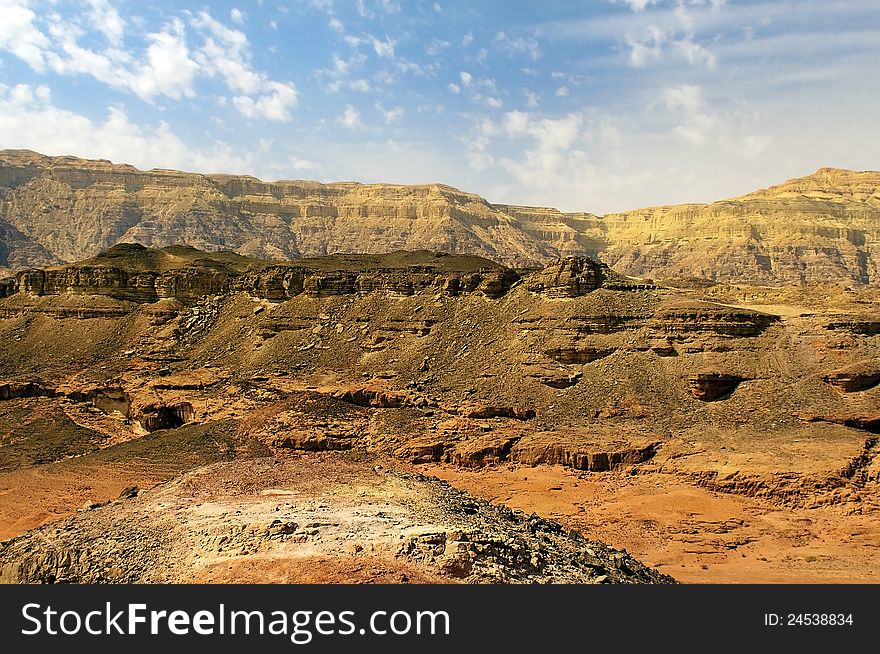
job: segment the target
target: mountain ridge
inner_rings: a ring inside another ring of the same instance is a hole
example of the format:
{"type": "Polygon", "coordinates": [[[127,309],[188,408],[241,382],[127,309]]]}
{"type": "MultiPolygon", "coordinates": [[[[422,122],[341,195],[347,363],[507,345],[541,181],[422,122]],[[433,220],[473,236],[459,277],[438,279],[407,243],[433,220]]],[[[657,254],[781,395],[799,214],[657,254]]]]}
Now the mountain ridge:
{"type": "Polygon", "coordinates": [[[598,216],[588,212],[562,212],[554,208],[492,203],[479,196],[441,183],[413,185],[285,180],[266,182],[251,176],[191,173],[166,169],[143,171],[129,165],[70,157],[51,157],[27,150],[4,150],[0,152],[0,267],[10,271],[87,259],[118,243],[132,242],[151,247],[184,244],[208,251],[232,250],[240,254],[279,261],[339,253],[377,254],[399,250],[429,250],[480,256],[517,268],[534,268],[565,256],[591,256],[630,276],[658,278],[697,277],[717,281],[765,285],[796,285],[815,282],[880,285],[880,173],[824,167],[812,174],[739,196],[710,203],[656,206],[598,216]]]}

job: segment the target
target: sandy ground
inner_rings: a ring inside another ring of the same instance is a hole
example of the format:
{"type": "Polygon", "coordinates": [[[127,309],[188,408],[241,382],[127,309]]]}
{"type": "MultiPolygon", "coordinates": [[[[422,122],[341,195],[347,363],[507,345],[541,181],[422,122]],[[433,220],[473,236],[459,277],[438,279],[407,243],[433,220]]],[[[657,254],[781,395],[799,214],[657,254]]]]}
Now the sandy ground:
{"type": "Polygon", "coordinates": [[[228,583],[232,582],[319,583],[667,583],[673,580],[647,568],[628,555],[571,533],[556,524],[499,508],[453,488],[439,480],[386,467],[373,459],[355,454],[316,453],[304,456],[241,459],[198,467],[148,491],[78,512],[75,516],[0,544],[0,583],[228,583]]]}
{"type": "MultiPolygon", "coordinates": [[[[422,465],[412,468],[424,474],[434,475],[487,500],[550,518],[619,549],[625,549],[640,560],[686,583],[880,583],[880,522],[876,513],[856,514],[857,506],[846,504],[807,509],[789,509],[749,497],[711,492],[685,483],[671,475],[653,474],[633,476],[615,473],[582,473],[558,466],[497,466],[474,471],[443,465],[422,465]]],[[[89,500],[101,502],[116,498],[124,487],[135,485],[146,489],[175,475],[177,471],[126,465],[76,466],[63,462],[0,474],[0,539],[7,539],[44,524],[69,516],[89,500]]],[[[281,582],[310,582],[315,564],[304,560],[296,569],[257,559],[237,564],[219,563],[202,568],[197,581],[224,582],[263,578],[281,582]]],[[[404,565],[398,567],[386,561],[382,569],[365,565],[362,558],[348,562],[343,558],[322,564],[321,578],[328,581],[368,581],[393,583],[404,578],[417,582],[432,582],[404,565]]]]}
{"type": "Polygon", "coordinates": [[[169,474],[160,470],[150,470],[126,465],[77,467],[66,465],[62,462],[0,473],[0,540],[8,539],[37,527],[69,516],[89,501],[103,502],[117,498],[123,489],[132,485],[147,489],[159,482],[169,478],[169,474]]]}
{"type": "Polygon", "coordinates": [[[880,583],[880,520],[877,513],[852,513],[860,507],[848,504],[806,509],[788,509],[748,497],[712,492],[683,483],[672,475],[654,474],[635,476],[613,473],[580,473],[558,466],[502,466],[471,471],[444,465],[418,466],[421,473],[434,475],[487,500],[529,512],[535,512],[634,555],[638,559],[686,583],[880,583]]]}

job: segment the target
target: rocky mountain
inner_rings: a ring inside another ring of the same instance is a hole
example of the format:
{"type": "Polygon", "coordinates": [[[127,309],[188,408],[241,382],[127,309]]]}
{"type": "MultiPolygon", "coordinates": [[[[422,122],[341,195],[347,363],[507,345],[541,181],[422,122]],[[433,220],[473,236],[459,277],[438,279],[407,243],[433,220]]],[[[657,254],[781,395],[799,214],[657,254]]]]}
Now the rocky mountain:
{"type": "Polygon", "coordinates": [[[0,286],[0,489],[0,535],[0,581],[113,581],[332,580],[597,581],[655,580],[622,551],[683,581],[877,581],[876,546],[880,539],[880,297],[875,287],[702,285],[672,287],[624,276],[587,257],[563,257],[535,271],[516,270],[479,257],[422,251],[382,254],[342,254],[280,262],[177,245],[158,249],[128,243],[81,262],[19,272],[0,286]],[[437,475],[469,493],[467,497],[409,473],[437,475]],[[476,497],[526,513],[499,512],[476,497]]]}
{"type": "Polygon", "coordinates": [[[440,184],[404,185],[281,181],[269,183],[245,176],[195,174],[168,170],[141,171],[131,166],[71,157],[49,157],[23,150],[0,151],[0,268],[15,270],[86,259],[118,243],[136,243],[156,247],[185,244],[208,251],[231,250],[246,256],[285,260],[339,253],[382,253],[400,250],[429,250],[481,256],[516,268],[539,267],[560,257],[588,255],[600,259],[624,274],[661,279],[688,277],[766,285],[800,284],[817,281],[880,285],[880,173],[823,168],[814,174],[744,196],[712,203],[650,208],[603,216],[586,213],[564,213],[554,209],[492,204],[480,197],[440,184]]]}

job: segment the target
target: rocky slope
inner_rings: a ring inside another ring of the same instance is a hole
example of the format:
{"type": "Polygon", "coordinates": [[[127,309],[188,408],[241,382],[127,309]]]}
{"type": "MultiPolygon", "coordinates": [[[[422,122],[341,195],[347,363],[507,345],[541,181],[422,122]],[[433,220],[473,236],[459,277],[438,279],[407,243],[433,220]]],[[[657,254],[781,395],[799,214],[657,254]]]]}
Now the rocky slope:
{"type": "Polygon", "coordinates": [[[307,458],[262,458],[197,468],[174,481],[145,492],[127,488],[122,498],[103,507],[91,502],[74,517],[0,544],[0,583],[179,583],[230,580],[241,582],[319,582],[391,581],[495,583],[675,583],[671,577],[649,569],[628,555],[544,519],[488,504],[433,478],[386,469],[364,456],[314,456],[307,458]]]}
{"type": "Polygon", "coordinates": [[[602,258],[616,269],[626,274],[665,277],[690,276],[743,283],[796,285],[808,282],[841,282],[878,285],[880,278],[880,173],[823,168],[813,174],[740,197],[704,205],[688,205],[653,208],[605,216],[603,220],[611,237],[602,258]]]}
{"type": "MultiPolygon", "coordinates": [[[[128,486],[148,487],[217,460],[244,466],[253,456],[308,460],[332,454],[380,456],[390,467],[436,467],[506,476],[504,486],[535,479],[534,467],[558,466],[577,489],[577,504],[590,512],[567,525],[603,526],[602,498],[590,496],[590,479],[655,488],[677,488],[689,498],[744,498],[787,521],[802,520],[793,511],[821,511],[852,531],[839,538],[853,553],[847,579],[858,579],[860,562],[872,553],[858,543],[871,539],[878,506],[880,403],[880,301],[874,288],[806,287],[777,289],[717,284],[676,287],[626,277],[587,257],[566,257],[533,272],[517,271],[481,258],[425,252],[335,256],[274,263],[229,252],[206,253],[181,245],[157,249],[124,243],[84,262],[21,272],[1,284],[0,320],[0,491],[0,527],[4,538],[70,515],[88,499],[104,502],[128,486]]],[[[70,523],[29,537],[50,558],[34,564],[35,576],[85,559],[64,557],[65,548],[81,548],[77,533],[112,533],[122,541],[95,542],[96,560],[112,560],[122,578],[146,579],[127,563],[124,535],[113,525],[129,509],[114,506],[70,523]]],[[[701,574],[704,552],[739,561],[739,539],[781,539],[773,530],[732,527],[731,547],[685,523],[669,525],[696,542],[685,551],[692,579],[701,574]]],[[[258,502],[257,515],[224,510],[258,554],[277,551],[258,502]]],[[[183,554],[157,536],[160,528],[140,542],[180,563],[183,554]]],[[[543,515],[556,518],[558,506],[545,498],[560,492],[556,482],[537,490],[543,515]]],[[[329,540],[308,542],[334,550],[344,529],[313,527],[329,540]]],[[[104,570],[63,569],[64,574],[103,579],[104,570]]],[[[810,566],[826,579],[836,567],[835,559],[810,566]]],[[[272,557],[241,564],[255,575],[272,557]]],[[[644,531],[627,513],[608,517],[644,531]]],[[[419,562],[395,557],[388,570],[419,562]]],[[[226,561],[209,573],[223,580],[226,561]]],[[[187,517],[173,509],[162,520],[187,517]]],[[[798,556],[795,537],[787,555],[798,556]]],[[[638,520],[652,519],[641,507],[638,520]]],[[[660,491],[652,501],[665,507],[660,491]]]]}
{"type": "Polygon", "coordinates": [[[561,256],[586,255],[601,259],[623,274],[657,279],[688,277],[768,285],[834,281],[875,285],[880,284],[880,173],[822,169],[811,175],[741,197],[708,204],[651,208],[600,217],[587,213],[565,214],[554,209],[491,204],[480,197],[439,184],[413,186],[283,181],[269,183],[243,176],[194,174],[165,170],[140,171],[130,166],[9,150],[0,152],[0,266],[12,270],[84,259],[123,241],[153,246],[185,244],[209,251],[228,249],[249,256],[280,260],[340,253],[374,253],[422,249],[480,256],[514,267],[539,267],[561,256]]]}

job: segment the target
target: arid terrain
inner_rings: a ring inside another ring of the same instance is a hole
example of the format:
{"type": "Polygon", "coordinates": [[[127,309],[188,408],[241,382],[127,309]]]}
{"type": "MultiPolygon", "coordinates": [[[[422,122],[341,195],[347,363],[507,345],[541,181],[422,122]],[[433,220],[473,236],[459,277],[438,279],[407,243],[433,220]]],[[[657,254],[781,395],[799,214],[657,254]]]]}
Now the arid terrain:
{"type": "Polygon", "coordinates": [[[427,250],[484,257],[512,267],[540,267],[562,256],[588,256],[606,263],[619,273],[658,279],[694,277],[723,282],[774,285],[812,283],[877,284],[880,277],[880,173],[823,168],[813,174],[738,197],[712,203],[646,208],[616,214],[564,213],[552,208],[492,204],[480,196],[437,183],[413,186],[299,181],[266,182],[247,176],[195,174],[171,170],[141,171],[131,166],[71,157],[49,157],[25,150],[0,150],[0,267],[12,270],[85,260],[119,243],[134,242],[153,247],[187,244],[206,251],[232,250],[242,255],[277,260],[342,253],[386,253],[402,250],[427,250]]]}
{"type": "Polygon", "coordinates": [[[449,199],[449,187],[333,187],[293,182],[283,190],[251,180],[139,171],[125,167],[6,153],[0,214],[18,241],[7,240],[5,266],[16,270],[0,284],[0,540],[0,579],[7,581],[208,581],[727,582],[877,582],[880,518],[880,303],[874,257],[880,231],[879,174],[830,171],[725,203],[593,219],[628,223],[651,248],[627,259],[619,231],[588,252],[588,230],[569,226],[577,236],[544,235],[533,220],[508,207],[477,229],[473,209],[401,209],[417,191],[449,199]],[[359,209],[346,203],[345,223],[383,219],[384,206],[411,231],[386,223],[400,241],[358,235],[348,244],[333,241],[342,213],[288,213],[287,234],[298,246],[288,251],[188,231],[191,218],[207,230],[230,224],[227,205],[197,189],[222,182],[240,210],[268,216],[240,198],[267,193],[289,205],[314,202],[311,194],[372,193],[359,209]],[[460,226],[466,213],[479,244],[437,229],[437,214],[460,226]],[[179,235],[146,213],[146,199],[178,218],[179,235]],[[673,224],[691,231],[701,219],[731,237],[671,234],[673,224]],[[180,197],[145,193],[157,179],[176,181],[180,197]],[[729,218],[764,244],[758,251],[724,226],[729,218]],[[223,216],[180,208],[195,195],[223,216]],[[95,233],[71,222],[91,215],[95,233]],[[125,230],[104,220],[129,214],[125,230]],[[774,243],[758,226],[775,225],[774,243]],[[306,249],[303,233],[323,240],[306,249]]]}

